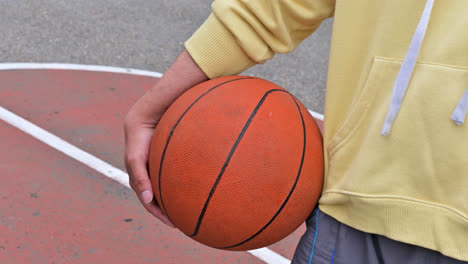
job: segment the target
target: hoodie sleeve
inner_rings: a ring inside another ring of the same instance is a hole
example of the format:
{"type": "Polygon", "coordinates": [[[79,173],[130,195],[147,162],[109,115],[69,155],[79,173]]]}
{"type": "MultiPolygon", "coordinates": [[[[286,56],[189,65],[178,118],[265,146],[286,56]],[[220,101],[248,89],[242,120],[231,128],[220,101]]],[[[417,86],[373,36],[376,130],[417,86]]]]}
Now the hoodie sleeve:
{"type": "Polygon", "coordinates": [[[212,5],[212,13],[201,27],[186,41],[185,46],[187,50],[202,70],[211,78],[237,74],[257,64],[262,63],[272,58],[275,53],[289,53],[296,49],[301,42],[318,28],[322,21],[334,15],[335,0],[217,0],[212,5]]]}

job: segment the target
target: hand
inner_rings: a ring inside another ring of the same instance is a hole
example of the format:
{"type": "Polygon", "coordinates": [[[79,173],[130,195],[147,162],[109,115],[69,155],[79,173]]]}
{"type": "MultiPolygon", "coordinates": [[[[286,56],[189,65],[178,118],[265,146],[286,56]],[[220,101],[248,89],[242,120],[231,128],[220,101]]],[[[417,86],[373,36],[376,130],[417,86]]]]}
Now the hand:
{"type": "Polygon", "coordinates": [[[127,115],[124,126],[126,147],[125,154],[125,164],[129,175],[130,185],[137,195],[140,201],[146,210],[166,224],[172,227],[175,227],[157,204],[152,189],[148,174],[147,167],[149,148],[154,131],[161,115],[157,113],[152,119],[145,119],[144,107],[141,110],[144,101],[143,96],[132,108],[127,115]]]}
{"type": "Polygon", "coordinates": [[[184,50],[174,63],[156,85],[137,101],[130,110],[125,119],[124,125],[125,141],[126,146],[125,151],[125,164],[129,177],[130,185],[137,195],[140,201],[146,210],[166,224],[172,227],[175,227],[161,209],[154,198],[153,191],[149,177],[147,168],[150,144],[156,127],[162,115],[172,102],[185,91],[208,78],[195,63],[190,56],[187,51],[184,50]]]}

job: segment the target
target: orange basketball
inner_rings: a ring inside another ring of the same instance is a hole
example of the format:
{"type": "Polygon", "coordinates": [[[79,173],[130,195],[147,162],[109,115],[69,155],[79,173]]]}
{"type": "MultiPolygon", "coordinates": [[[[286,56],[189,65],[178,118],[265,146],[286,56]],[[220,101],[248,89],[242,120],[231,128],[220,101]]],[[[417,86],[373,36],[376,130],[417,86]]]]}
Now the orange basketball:
{"type": "Polygon", "coordinates": [[[290,234],[304,222],[315,206],[322,190],[324,165],[321,133],[313,118],[301,102],[286,90],[266,80],[244,76],[231,76],[214,79],[197,85],[179,97],[167,110],[157,126],[150,148],[149,169],[155,196],[158,203],[171,220],[183,233],[201,243],[215,248],[231,250],[248,250],[267,246],[280,240],[290,234]]]}

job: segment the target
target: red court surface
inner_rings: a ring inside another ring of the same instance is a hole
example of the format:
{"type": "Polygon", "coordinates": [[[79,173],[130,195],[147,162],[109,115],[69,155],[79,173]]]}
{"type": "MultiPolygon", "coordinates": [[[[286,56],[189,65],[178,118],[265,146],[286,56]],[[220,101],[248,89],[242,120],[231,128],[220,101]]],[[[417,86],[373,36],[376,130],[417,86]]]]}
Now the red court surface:
{"type": "MultiPolygon", "coordinates": [[[[148,214],[140,205],[132,190],[82,163],[44,143],[4,121],[0,121],[0,222],[0,263],[244,263],[265,263],[261,259],[247,252],[232,252],[212,249],[191,240],[178,231],[167,227],[148,214]]],[[[143,93],[159,80],[155,77],[123,73],[86,71],[82,70],[18,69],[0,71],[0,106],[119,169],[124,171],[123,154],[124,150],[123,119],[131,106],[143,93]]],[[[290,260],[296,245],[305,228],[301,226],[296,232],[268,248],[290,260]]]]}

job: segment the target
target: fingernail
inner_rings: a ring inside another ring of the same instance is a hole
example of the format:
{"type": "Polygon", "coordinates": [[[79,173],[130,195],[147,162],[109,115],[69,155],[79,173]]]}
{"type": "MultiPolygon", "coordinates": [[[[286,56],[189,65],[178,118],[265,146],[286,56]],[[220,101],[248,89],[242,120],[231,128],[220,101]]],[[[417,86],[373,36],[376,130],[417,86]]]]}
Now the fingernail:
{"type": "Polygon", "coordinates": [[[152,191],[147,190],[143,192],[142,193],[141,195],[143,202],[148,204],[149,203],[153,200],[153,196],[151,192],[152,191]]]}

